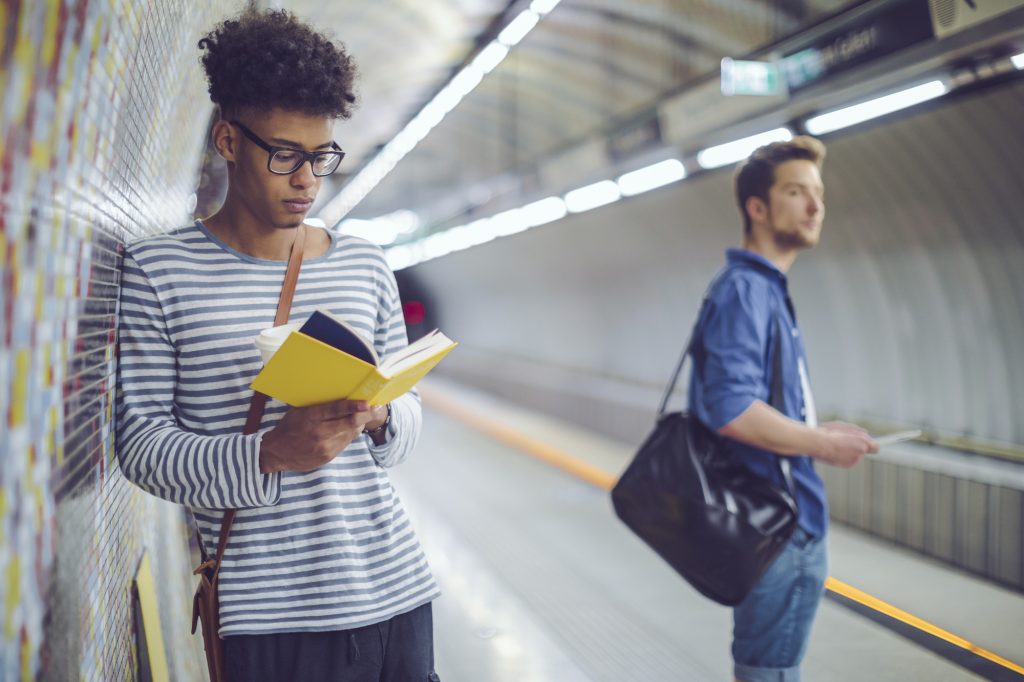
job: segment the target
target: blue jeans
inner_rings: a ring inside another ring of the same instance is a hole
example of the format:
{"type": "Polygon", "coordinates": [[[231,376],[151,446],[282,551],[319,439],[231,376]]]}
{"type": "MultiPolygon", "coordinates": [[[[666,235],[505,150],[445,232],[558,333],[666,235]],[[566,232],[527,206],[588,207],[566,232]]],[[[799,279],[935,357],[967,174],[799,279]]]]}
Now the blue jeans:
{"type": "Polygon", "coordinates": [[[805,652],[813,620],[824,591],[824,584],[827,574],[826,538],[814,538],[798,526],[787,545],[761,578],[750,594],[734,610],[734,628],[732,650],[735,678],[744,682],[798,682],[800,678],[799,666],[805,652]]]}

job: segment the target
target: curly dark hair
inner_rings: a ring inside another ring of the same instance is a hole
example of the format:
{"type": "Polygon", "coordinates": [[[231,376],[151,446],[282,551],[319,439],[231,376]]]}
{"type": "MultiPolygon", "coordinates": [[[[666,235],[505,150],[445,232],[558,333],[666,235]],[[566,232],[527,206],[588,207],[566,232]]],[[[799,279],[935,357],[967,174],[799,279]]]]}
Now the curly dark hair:
{"type": "Polygon", "coordinates": [[[341,44],[336,44],[285,10],[258,10],[251,6],[237,17],[223,21],[198,42],[199,49],[206,51],[200,60],[206,73],[212,101],[220,107],[222,116],[235,116],[239,110],[269,111],[275,107],[320,117],[349,118],[356,99],[353,90],[356,66],[341,44]]]}

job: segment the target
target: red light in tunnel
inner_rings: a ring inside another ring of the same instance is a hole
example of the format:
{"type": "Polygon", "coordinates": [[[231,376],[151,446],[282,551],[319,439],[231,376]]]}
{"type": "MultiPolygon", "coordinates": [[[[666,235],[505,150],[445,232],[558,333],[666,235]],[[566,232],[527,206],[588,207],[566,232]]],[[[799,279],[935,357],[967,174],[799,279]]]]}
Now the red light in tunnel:
{"type": "Polygon", "coordinates": [[[403,312],[406,325],[411,326],[421,324],[425,318],[425,307],[421,301],[408,301],[403,306],[403,312]]]}

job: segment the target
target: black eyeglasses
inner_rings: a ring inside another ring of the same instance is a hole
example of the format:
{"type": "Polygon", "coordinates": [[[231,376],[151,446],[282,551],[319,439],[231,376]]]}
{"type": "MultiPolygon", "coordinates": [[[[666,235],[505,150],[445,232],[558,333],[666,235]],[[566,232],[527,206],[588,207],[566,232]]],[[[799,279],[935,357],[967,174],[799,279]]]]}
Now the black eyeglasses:
{"type": "Polygon", "coordinates": [[[269,145],[244,125],[233,119],[231,124],[239,128],[248,139],[269,153],[268,170],[272,173],[282,175],[292,174],[309,160],[314,175],[319,177],[331,175],[337,169],[345,154],[336,143],[331,142],[335,151],[320,151],[310,152],[284,147],[278,147],[269,145]]]}

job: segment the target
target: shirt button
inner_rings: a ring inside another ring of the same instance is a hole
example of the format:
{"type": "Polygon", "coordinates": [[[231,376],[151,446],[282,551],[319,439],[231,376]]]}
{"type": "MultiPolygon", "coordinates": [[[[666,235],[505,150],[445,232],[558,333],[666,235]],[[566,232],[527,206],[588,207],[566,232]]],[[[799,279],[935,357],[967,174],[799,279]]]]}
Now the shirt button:
{"type": "Polygon", "coordinates": [[[806,416],[806,408],[804,407],[802,407],[800,411],[801,416],[806,416]]]}
{"type": "Polygon", "coordinates": [[[798,330],[799,329],[793,328],[791,331],[792,338],[793,337],[797,337],[799,333],[798,330]]]}

